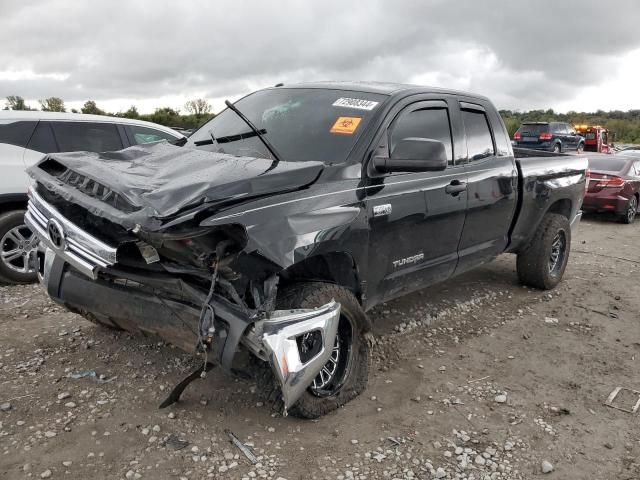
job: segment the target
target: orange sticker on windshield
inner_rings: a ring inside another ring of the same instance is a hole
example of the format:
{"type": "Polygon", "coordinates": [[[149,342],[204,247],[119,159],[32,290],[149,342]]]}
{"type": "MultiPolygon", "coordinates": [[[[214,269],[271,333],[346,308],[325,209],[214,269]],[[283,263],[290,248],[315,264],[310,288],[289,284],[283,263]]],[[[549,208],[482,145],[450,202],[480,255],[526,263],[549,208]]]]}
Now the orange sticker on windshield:
{"type": "Polygon", "coordinates": [[[330,130],[331,133],[344,134],[348,134],[350,135],[354,133],[362,119],[361,117],[339,117],[334,124],[330,130]]]}

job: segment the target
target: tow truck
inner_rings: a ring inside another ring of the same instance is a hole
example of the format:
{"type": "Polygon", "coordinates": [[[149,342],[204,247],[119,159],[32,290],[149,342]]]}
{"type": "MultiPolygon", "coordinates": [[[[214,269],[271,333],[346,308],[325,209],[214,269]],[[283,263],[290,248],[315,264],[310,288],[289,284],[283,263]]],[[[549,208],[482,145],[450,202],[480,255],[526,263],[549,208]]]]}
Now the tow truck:
{"type": "Polygon", "coordinates": [[[574,125],[576,131],[584,137],[584,150],[590,152],[594,152],[608,154],[614,154],[613,141],[615,136],[613,132],[602,126],[598,125],[574,125]]]}

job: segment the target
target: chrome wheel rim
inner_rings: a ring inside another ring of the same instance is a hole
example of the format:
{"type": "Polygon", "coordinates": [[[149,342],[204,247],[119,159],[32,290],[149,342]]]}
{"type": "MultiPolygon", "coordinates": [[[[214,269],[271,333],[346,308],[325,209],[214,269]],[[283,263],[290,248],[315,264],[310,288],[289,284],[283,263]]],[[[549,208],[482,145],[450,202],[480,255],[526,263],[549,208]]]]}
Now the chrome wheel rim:
{"type": "Polygon", "coordinates": [[[334,395],[342,388],[349,374],[351,364],[352,350],[353,330],[350,322],[345,315],[341,315],[335,342],[331,352],[329,359],[320,371],[308,389],[311,394],[320,397],[326,397],[334,395]]]}
{"type": "Polygon", "coordinates": [[[24,274],[33,273],[35,270],[29,267],[29,258],[33,250],[38,244],[37,238],[33,233],[26,225],[22,224],[14,227],[5,233],[0,242],[0,258],[3,264],[10,270],[17,273],[24,274]]]}
{"type": "Polygon", "coordinates": [[[566,250],[566,237],[563,231],[559,231],[556,235],[553,240],[551,247],[551,251],[549,257],[549,273],[553,275],[557,274],[561,268],[563,263],[566,250]]]}
{"type": "Polygon", "coordinates": [[[316,391],[324,389],[329,385],[334,378],[337,370],[338,370],[338,363],[340,356],[339,338],[336,335],[336,340],[329,359],[325,365],[313,381],[311,388],[312,390],[316,391]]]}

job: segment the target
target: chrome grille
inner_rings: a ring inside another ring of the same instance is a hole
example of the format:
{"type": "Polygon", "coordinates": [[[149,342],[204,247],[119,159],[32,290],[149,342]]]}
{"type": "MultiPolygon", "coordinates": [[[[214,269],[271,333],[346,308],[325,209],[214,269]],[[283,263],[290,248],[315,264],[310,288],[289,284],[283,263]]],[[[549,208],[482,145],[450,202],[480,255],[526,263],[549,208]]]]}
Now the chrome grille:
{"type": "Polygon", "coordinates": [[[36,234],[42,243],[62,257],[81,272],[92,278],[97,278],[97,271],[99,267],[103,268],[116,263],[117,259],[117,247],[113,247],[97,239],[77,226],[61,215],[58,211],[39,196],[32,188],[27,212],[25,216],[25,222],[36,234]],[[53,242],[49,232],[52,222],[61,233],[63,241],[57,245],[53,242]]]}

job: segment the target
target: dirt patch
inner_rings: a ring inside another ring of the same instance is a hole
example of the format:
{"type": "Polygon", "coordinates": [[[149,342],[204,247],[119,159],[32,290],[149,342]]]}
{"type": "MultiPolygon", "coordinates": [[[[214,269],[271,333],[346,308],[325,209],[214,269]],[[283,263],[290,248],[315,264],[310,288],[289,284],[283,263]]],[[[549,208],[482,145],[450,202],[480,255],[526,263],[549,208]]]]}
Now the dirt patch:
{"type": "Polygon", "coordinates": [[[10,479],[37,478],[108,479],[119,478],[190,479],[213,478],[411,478],[524,479],[542,477],[569,479],[640,479],[638,416],[603,405],[615,386],[640,390],[638,374],[640,291],[638,284],[640,224],[627,226],[588,216],[574,235],[573,250],[564,282],[553,292],[532,291],[517,284],[514,257],[508,256],[467,275],[381,306],[370,312],[376,331],[370,385],[364,394],[340,410],[315,422],[276,416],[258,400],[253,384],[228,378],[215,370],[189,387],[178,404],[164,411],[156,408],[171,388],[196,364],[190,356],[155,340],[102,329],[53,304],[37,286],[0,287],[0,477],[10,479]],[[258,461],[255,465],[228,439],[227,428],[252,449],[258,461]],[[543,475],[543,462],[548,462],[554,471],[543,475]]]}

